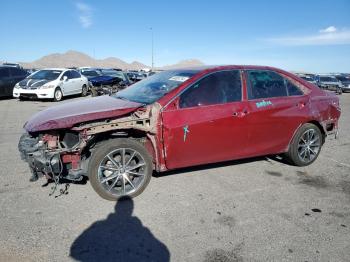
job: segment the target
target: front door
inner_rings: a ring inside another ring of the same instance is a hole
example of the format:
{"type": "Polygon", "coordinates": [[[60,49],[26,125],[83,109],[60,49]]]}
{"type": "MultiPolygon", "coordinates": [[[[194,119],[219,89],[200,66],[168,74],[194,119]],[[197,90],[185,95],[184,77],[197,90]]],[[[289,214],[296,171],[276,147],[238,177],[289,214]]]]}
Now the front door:
{"type": "Polygon", "coordinates": [[[176,168],[228,160],[239,158],[243,156],[246,144],[247,133],[243,111],[244,105],[242,101],[242,95],[241,74],[239,70],[227,70],[209,74],[186,89],[177,99],[177,106],[165,108],[162,114],[163,122],[163,130],[164,148],[167,168],[171,169],[176,168]]]}
{"type": "Polygon", "coordinates": [[[63,80],[61,85],[62,91],[64,95],[70,95],[74,93],[74,79],[72,77],[71,71],[69,70],[64,73],[61,78],[63,80]],[[67,78],[64,80],[65,75],[67,78]]]}

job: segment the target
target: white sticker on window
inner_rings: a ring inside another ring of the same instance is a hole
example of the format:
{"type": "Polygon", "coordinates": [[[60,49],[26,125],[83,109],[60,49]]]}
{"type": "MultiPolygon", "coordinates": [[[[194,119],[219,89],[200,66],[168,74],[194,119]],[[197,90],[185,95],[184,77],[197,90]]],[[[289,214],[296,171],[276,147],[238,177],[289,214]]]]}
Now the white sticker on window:
{"type": "Polygon", "coordinates": [[[174,76],[168,79],[170,80],[180,82],[184,82],[190,78],[186,76],[174,76]]]}

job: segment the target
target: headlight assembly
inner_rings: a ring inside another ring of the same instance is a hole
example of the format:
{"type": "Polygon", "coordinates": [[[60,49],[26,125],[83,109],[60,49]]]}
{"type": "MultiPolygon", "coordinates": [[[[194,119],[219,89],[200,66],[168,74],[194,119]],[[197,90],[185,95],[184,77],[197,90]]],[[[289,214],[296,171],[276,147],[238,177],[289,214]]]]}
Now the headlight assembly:
{"type": "Polygon", "coordinates": [[[43,87],[42,85],[40,89],[48,89],[53,88],[56,86],[54,85],[43,85],[43,87]]]}

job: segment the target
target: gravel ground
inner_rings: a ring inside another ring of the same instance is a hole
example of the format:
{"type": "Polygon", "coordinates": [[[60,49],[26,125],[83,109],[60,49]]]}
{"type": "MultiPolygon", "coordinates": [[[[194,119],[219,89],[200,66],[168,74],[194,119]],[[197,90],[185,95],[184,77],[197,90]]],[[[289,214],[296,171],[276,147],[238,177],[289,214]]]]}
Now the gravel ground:
{"type": "MultiPolygon", "coordinates": [[[[69,189],[69,194],[57,198],[49,196],[50,186],[42,187],[44,179],[32,184],[28,182],[29,170],[17,153],[17,144],[24,122],[34,113],[54,105],[50,102],[30,101],[21,102],[13,99],[0,99],[0,261],[184,261],[350,261],[350,132],[350,94],[342,94],[341,98],[342,110],[340,139],[328,138],[319,157],[311,166],[302,168],[290,166],[268,158],[259,158],[170,172],[153,178],[144,193],[132,201],[117,203],[106,201],[97,196],[88,183],[84,185],[72,184],[69,189]]],[[[71,98],[60,103],[65,103],[82,98],[71,98]]]]}

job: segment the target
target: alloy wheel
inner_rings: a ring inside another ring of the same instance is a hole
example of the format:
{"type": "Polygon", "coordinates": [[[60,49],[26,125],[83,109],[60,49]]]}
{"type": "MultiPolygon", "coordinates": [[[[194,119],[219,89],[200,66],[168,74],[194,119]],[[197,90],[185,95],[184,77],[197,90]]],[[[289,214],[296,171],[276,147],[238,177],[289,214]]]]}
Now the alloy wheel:
{"type": "Polygon", "coordinates": [[[297,152],[298,150],[298,156],[300,160],[306,163],[312,162],[317,156],[320,150],[321,144],[321,138],[319,134],[313,129],[308,129],[301,135],[298,143],[298,147],[297,152]]]}
{"type": "Polygon", "coordinates": [[[98,180],[100,184],[104,190],[111,194],[119,197],[124,196],[131,194],[137,190],[141,187],[145,179],[146,175],[146,162],[140,153],[133,149],[129,148],[120,148],[107,154],[100,163],[98,169],[98,180]]]}

